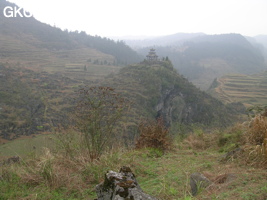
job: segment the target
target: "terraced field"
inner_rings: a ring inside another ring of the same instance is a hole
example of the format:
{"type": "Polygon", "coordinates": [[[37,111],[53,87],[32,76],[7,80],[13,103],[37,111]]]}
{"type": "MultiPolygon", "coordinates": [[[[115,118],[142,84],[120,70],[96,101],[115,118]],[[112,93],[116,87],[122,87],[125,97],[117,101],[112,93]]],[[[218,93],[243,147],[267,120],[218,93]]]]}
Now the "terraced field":
{"type": "Polygon", "coordinates": [[[266,104],[267,100],[267,71],[264,72],[259,74],[251,75],[228,75],[221,78],[217,80],[218,85],[214,88],[213,88],[211,92],[212,94],[226,103],[237,102],[242,102],[246,106],[259,105],[266,104]]]}

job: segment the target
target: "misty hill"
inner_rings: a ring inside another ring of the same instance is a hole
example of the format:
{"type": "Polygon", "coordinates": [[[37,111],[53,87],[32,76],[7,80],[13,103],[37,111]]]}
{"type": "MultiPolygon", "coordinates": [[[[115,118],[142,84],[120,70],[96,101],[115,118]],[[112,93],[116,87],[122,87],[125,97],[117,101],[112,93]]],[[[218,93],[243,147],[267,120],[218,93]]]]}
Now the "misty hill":
{"type": "MultiPolygon", "coordinates": [[[[246,38],[239,34],[224,34],[220,35],[205,35],[192,38],[180,45],[166,46],[159,46],[155,48],[159,56],[168,56],[173,62],[174,66],[179,72],[185,76],[197,86],[204,90],[208,89],[214,78],[220,77],[223,75],[231,73],[237,73],[250,74],[259,72],[266,69],[266,66],[263,53],[260,49],[250,43],[246,38]]],[[[142,54],[145,55],[150,47],[137,50],[142,54]]]]}
{"type": "Polygon", "coordinates": [[[258,35],[260,36],[255,36],[254,39],[257,44],[258,45],[262,45],[258,48],[261,48],[263,53],[265,57],[265,61],[267,64],[267,35],[258,35]]]}
{"type": "Polygon", "coordinates": [[[203,33],[178,33],[171,35],[163,36],[148,38],[141,40],[123,38],[124,41],[133,48],[136,49],[145,48],[143,47],[152,46],[170,46],[179,45],[186,41],[199,36],[206,35],[203,33]]]}
{"type": "MultiPolygon", "coordinates": [[[[15,18],[5,18],[1,11],[0,20],[0,42],[1,46],[0,53],[0,59],[6,62],[25,62],[29,65],[29,59],[37,66],[42,64],[45,66],[53,64],[56,66],[64,66],[64,64],[72,62],[76,63],[85,64],[89,60],[95,61],[96,60],[108,63],[111,65],[117,64],[124,65],[142,60],[142,57],[139,55],[123,42],[119,41],[116,42],[110,39],[97,36],[92,36],[88,35],[84,32],[68,32],[67,30],[63,31],[61,29],[39,22],[34,17],[28,18],[18,16],[15,18]]],[[[16,5],[3,0],[0,3],[0,10],[3,10],[7,6],[15,7],[16,5]]]]}
{"type": "Polygon", "coordinates": [[[243,105],[236,104],[235,107],[231,105],[226,106],[216,99],[198,89],[191,83],[181,75],[176,72],[170,61],[160,61],[156,63],[151,63],[146,61],[139,64],[131,65],[121,69],[119,73],[108,77],[105,82],[106,85],[113,87],[122,93],[133,102],[132,110],[130,112],[130,119],[126,121],[129,127],[136,125],[136,123],[143,118],[154,118],[159,116],[163,116],[167,125],[172,126],[172,128],[181,131],[182,127],[198,124],[211,127],[214,126],[225,126],[230,124],[234,121],[235,117],[238,112],[237,107],[243,108],[243,105]]]}
{"type": "Polygon", "coordinates": [[[257,42],[261,44],[267,49],[267,35],[257,35],[259,36],[255,36],[254,38],[257,42]]]}

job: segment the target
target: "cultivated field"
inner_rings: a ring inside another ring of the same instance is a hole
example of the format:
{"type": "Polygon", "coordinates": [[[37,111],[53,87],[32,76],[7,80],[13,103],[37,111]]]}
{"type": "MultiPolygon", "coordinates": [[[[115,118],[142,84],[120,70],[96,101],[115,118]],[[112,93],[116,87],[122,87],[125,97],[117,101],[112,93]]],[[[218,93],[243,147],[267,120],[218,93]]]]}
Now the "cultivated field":
{"type": "Polygon", "coordinates": [[[252,75],[228,75],[221,78],[217,80],[218,84],[218,86],[217,87],[213,89],[212,94],[213,95],[220,99],[224,102],[228,103],[235,102],[242,102],[246,106],[259,105],[266,104],[267,100],[267,72],[263,72],[263,73],[252,75]]]}

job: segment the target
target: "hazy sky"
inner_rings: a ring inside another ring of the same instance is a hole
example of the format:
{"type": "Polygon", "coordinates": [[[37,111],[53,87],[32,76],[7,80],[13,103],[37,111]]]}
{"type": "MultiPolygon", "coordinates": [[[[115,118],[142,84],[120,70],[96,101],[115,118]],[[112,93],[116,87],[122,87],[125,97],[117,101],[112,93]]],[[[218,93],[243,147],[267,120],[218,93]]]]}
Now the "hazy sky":
{"type": "Polygon", "coordinates": [[[166,35],[181,32],[191,33],[196,32],[203,32],[209,34],[232,33],[240,33],[247,36],[253,36],[261,34],[267,35],[267,0],[73,0],[9,0],[31,12],[37,20],[59,27],[62,29],[85,31],[91,35],[112,36],[146,35],[151,36],[166,35]]]}

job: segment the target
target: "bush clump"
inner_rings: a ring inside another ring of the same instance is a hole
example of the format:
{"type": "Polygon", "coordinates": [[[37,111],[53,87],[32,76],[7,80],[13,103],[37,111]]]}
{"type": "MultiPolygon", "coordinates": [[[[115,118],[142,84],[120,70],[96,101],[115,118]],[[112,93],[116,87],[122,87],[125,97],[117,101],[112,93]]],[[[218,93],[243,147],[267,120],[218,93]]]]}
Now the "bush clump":
{"type": "Polygon", "coordinates": [[[139,128],[140,135],[139,136],[136,143],[136,148],[153,148],[162,150],[166,150],[170,149],[171,145],[171,140],[169,136],[169,129],[165,127],[163,117],[159,118],[155,121],[148,121],[140,123],[139,128]]]}

